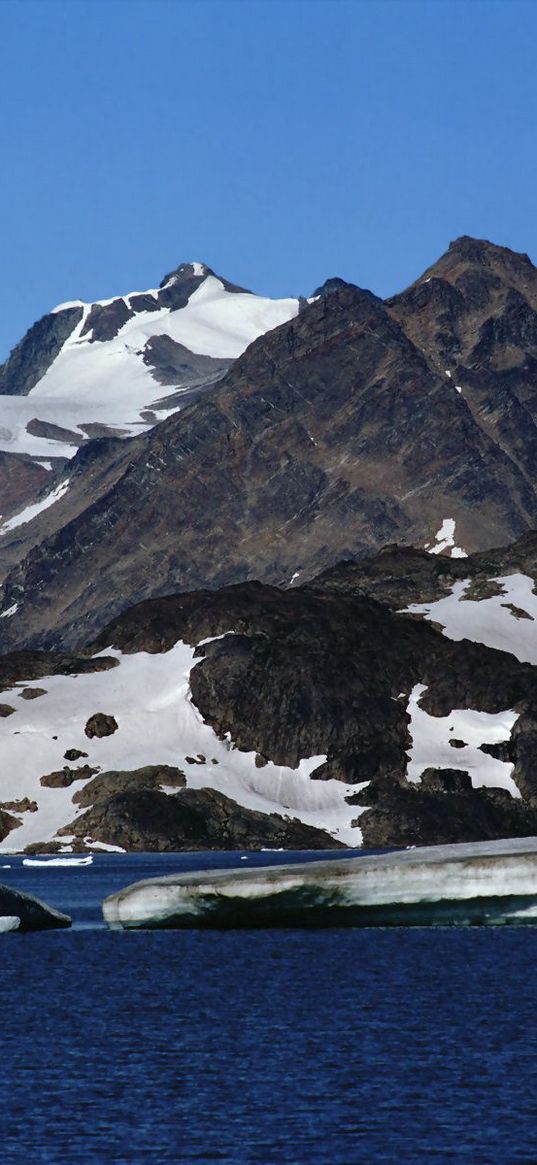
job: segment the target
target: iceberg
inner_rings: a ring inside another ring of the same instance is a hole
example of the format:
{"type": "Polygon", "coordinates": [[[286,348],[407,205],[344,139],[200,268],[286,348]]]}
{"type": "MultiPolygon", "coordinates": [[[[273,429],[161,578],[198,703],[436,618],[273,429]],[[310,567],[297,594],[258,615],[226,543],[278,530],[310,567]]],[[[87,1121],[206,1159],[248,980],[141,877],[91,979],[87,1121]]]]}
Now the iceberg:
{"type": "Polygon", "coordinates": [[[6,915],[4,916],[0,916],[0,933],[6,933],[18,929],[20,925],[20,918],[17,916],[12,916],[6,915]]]}
{"type": "Polygon", "coordinates": [[[71,927],[71,918],[51,906],[44,903],[36,897],[13,889],[0,883],[0,933],[15,930],[26,931],[45,930],[71,927]]]}
{"type": "Polygon", "coordinates": [[[537,836],[488,842],[437,845],[375,855],[246,869],[205,871],[156,878],[135,883],[108,897],[103,903],[103,917],[112,928],[218,928],[445,925],[537,924],[537,836]]]}

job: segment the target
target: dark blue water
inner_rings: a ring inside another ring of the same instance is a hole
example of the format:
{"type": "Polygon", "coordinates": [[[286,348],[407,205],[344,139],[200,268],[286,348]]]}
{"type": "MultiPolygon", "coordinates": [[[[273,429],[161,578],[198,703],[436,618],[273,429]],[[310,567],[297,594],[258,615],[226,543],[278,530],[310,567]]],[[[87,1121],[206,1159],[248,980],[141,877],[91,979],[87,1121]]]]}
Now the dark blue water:
{"type": "MultiPolygon", "coordinates": [[[[98,900],[136,878],[190,866],[237,864],[237,854],[171,857],[98,857],[91,869],[34,871],[12,858],[12,870],[0,869],[0,880],[38,894],[74,915],[74,930],[1,937],[0,1165],[153,1165],[202,1162],[223,1165],[400,1165],[508,1165],[537,1163],[537,929],[271,931],[110,933],[99,927],[98,900]]],[[[269,853],[253,860],[275,861],[269,853]]]]}

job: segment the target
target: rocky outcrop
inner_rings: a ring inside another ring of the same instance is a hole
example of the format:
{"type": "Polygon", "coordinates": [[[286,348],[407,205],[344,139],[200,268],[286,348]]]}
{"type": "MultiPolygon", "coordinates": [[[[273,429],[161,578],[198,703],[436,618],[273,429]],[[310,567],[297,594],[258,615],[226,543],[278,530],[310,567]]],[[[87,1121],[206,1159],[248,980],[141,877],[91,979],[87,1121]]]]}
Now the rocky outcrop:
{"type": "Polygon", "coordinates": [[[50,366],[82,317],[82,307],[74,306],[47,315],[34,324],[11,353],[8,360],[0,367],[0,393],[6,395],[26,396],[42,377],[50,366]]]}
{"type": "Polygon", "coordinates": [[[229,850],[266,847],[293,849],[345,848],[325,832],[303,824],[299,821],[246,809],[214,789],[186,790],[173,796],[146,788],[136,791],[126,773],[125,790],[108,796],[100,795],[91,809],[60,832],[88,841],[111,843],[130,851],[144,851],[173,852],[185,850],[229,850]]]}
{"type": "Polygon", "coordinates": [[[390,777],[372,781],[367,790],[368,809],[359,818],[365,848],[449,843],[500,839],[504,837],[526,837],[531,834],[537,835],[537,806],[513,798],[509,792],[499,788],[473,789],[469,775],[453,770],[426,770],[419,784],[412,784],[400,777],[390,777]]]}
{"type": "Polygon", "coordinates": [[[114,716],[103,712],[99,712],[92,715],[88,720],[85,726],[85,735],[90,739],[96,737],[100,738],[111,735],[117,731],[118,725],[114,716]]]}

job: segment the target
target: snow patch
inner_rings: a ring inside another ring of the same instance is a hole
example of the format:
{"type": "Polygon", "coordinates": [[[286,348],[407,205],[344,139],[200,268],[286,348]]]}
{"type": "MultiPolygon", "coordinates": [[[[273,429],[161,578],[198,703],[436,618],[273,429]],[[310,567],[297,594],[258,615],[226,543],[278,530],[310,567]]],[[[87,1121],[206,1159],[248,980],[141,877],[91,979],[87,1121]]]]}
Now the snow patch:
{"type": "Polygon", "coordinates": [[[436,602],[410,605],[400,613],[421,614],[427,619],[439,624],[447,638],[457,641],[464,639],[510,653],[522,662],[537,664],[537,597],[533,589],[533,580],[528,576],[518,573],[496,577],[490,580],[500,586],[501,594],[484,599],[472,600],[465,597],[472,580],[468,578],[455,583],[450,594],[436,602]]]}
{"type": "Polygon", "coordinates": [[[18,609],[19,604],[14,602],[10,607],[0,614],[0,618],[6,618],[10,617],[14,615],[18,609]]]}
{"type": "Polygon", "coordinates": [[[450,518],[445,518],[442,523],[441,527],[435,535],[436,545],[432,546],[428,543],[424,547],[431,554],[439,554],[448,549],[450,550],[450,556],[454,558],[460,558],[467,557],[467,553],[462,549],[455,545],[455,520],[450,518]]]}
{"type": "Polygon", "coordinates": [[[425,768],[448,768],[468,771],[474,788],[487,787],[497,787],[508,790],[513,797],[520,798],[520,793],[511,775],[515,765],[497,759],[480,750],[480,744],[494,744],[508,740],[519,715],[511,709],[494,714],[467,709],[454,709],[445,717],[430,716],[420,705],[421,698],[427,689],[427,685],[417,684],[410,694],[407,709],[410,719],[409,729],[412,740],[406,777],[411,782],[419,782],[425,768]],[[450,738],[465,741],[465,747],[452,748],[450,738]]]}
{"type": "Polygon", "coordinates": [[[69,486],[69,479],[66,479],[55,487],[47,496],[36,503],[27,507],[9,520],[0,527],[0,536],[4,536],[9,532],[14,529],[29,522],[39,514],[61,499],[65,494],[69,486]]]}
{"type": "MultiPolygon", "coordinates": [[[[34,418],[84,435],[82,424],[103,423],[129,436],[149,430],[153,425],[142,414],[168,395],[175,397],[172,412],[178,410],[175,387],[166,388],[155,380],[149,367],[143,362],[143,352],[150,337],[165,335],[194,353],[224,359],[236,359],[258,336],[297,316],[299,303],[297,299],[274,300],[249,293],[229,293],[217,276],[207,276],[182,308],[135,312],[111,341],[91,342],[91,334],[83,333],[92,305],[78,301],[58,306],[56,312],[71,306],[81,306],[83,310],[81,319],[42,378],[26,397],[0,397],[0,449],[46,457],[60,456],[71,458],[78,448],[66,441],[31,436],[25,429],[34,418]]],[[[153,290],[95,302],[102,306],[122,298],[127,302],[135,295],[159,295],[153,290]]],[[[195,275],[205,275],[203,264],[193,264],[195,275]]]]}

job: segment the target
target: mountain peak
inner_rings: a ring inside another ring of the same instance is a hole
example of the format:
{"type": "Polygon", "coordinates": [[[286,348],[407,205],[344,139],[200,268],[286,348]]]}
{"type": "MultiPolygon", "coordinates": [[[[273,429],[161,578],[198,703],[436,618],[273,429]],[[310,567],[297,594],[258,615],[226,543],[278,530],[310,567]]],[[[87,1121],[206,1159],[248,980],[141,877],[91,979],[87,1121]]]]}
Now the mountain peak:
{"type": "Polygon", "coordinates": [[[174,285],[195,278],[199,278],[203,279],[214,274],[211,268],[205,264],[200,262],[192,261],[190,262],[183,262],[170,272],[165,275],[159,286],[160,289],[173,284],[174,285]]]}
{"type": "Polygon", "coordinates": [[[507,266],[519,265],[534,267],[528,255],[514,251],[507,247],[501,246],[484,239],[478,239],[467,235],[463,235],[450,242],[447,255],[456,256],[468,262],[486,265],[497,262],[507,266]]]}
{"type": "Polygon", "coordinates": [[[368,289],[359,288],[355,283],[349,282],[339,277],[330,277],[312,293],[311,300],[320,299],[325,299],[340,292],[351,289],[379,302],[378,297],[368,289]]]}

